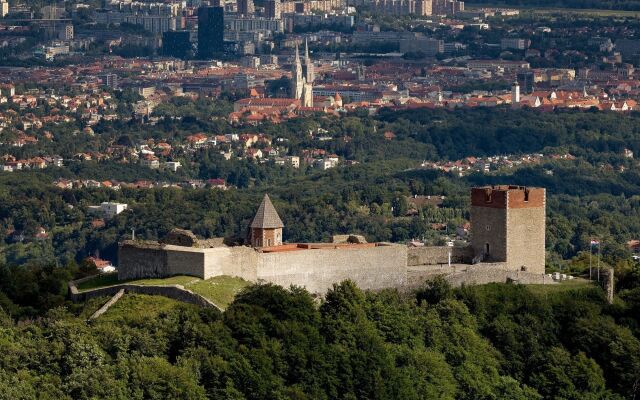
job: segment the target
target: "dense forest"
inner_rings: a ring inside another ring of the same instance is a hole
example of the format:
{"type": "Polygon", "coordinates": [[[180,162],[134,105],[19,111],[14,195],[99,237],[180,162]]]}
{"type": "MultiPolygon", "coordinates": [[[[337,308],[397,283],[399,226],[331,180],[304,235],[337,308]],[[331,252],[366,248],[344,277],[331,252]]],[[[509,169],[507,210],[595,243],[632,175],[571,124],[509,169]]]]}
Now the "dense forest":
{"type": "Polygon", "coordinates": [[[243,290],[224,313],[150,296],[127,295],[102,316],[89,322],[84,321],[106,299],[95,299],[84,305],[67,304],[64,296],[66,279],[81,271],[73,268],[20,267],[0,269],[0,399],[223,399],[510,399],[632,399],[637,395],[640,378],[639,302],[640,279],[630,279],[613,304],[608,306],[599,287],[567,291],[505,284],[452,288],[440,277],[428,282],[416,292],[403,294],[391,289],[377,293],[363,292],[348,281],[335,286],[319,304],[304,289],[257,285],[243,290]]]}
{"type": "MultiPolygon", "coordinates": [[[[141,168],[139,164],[102,161],[71,162],[63,168],[0,174],[0,259],[0,263],[19,264],[30,261],[53,262],[63,266],[96,254],[116,262],[117,242],[130,237],[133,228],[140,239],[158,239],[174,227],[186,228],[203,237],[224,236],[242,239],[263,193],[269,192],[285,223],[286,241],[324,241],[339,233],[363,233],[370,240],[400,242],[418,237],[439,245],[443,235],[431,225],[444,223],[451,233],[468,218],[468,198],[470,186],[503,183],[546,187],[548,196],[547,247],[549,268],[585,268],[579,257],[589,249],[589,238],[598,237],[602,243],[603,261],[624,271],[631,267],[626,241],[640,238],[640,177],[636,160],[623,156],[625,147],[640,155],[640,115],[582,111],[538,112],[531,110],[476,109],[460,110],[383,111],[378,116],[357,115],[295,119],[279,125],[263,124],[253,130],[285,143],[288,154],[300,154],[302,149],[318,148],[361,163],[324,171],[308,167],[298,169],[243,159],[225,160],[214,148],[181,153],[185,167],[177,173],[141,168]],[[465,157],[533,153],[556,154],[571,153],[576,159],[546,159],[543,163],[485,174],[475,173],[464,176],[419,168],[423,160],[455,160],[465,157]],[[168,188],[111,190],[106,188],[60,189],[53,186],[53,179],[61,177],[70,179],[178,181],[189,179],[223,178],[236,189],[224,191],[206,189],[168,188]],[[128,203],[130,209],[96,228],[87,207],[107,200],[128,203]],[[446,195],[443,208],[418,210],[419,214],[407,217],[407,195],[446,195]],[[16,241],[13,232],[22,232],[29,238],[42,226],[50,234],[47,240],[16,241]],[[318,141],[307,133],[324,129],[331,140],[318,141]],[[385,140],[383,132],[395,132],[394,140],[385,140]],[[577,264],[561,261],[578,257],[577,264]]],[[[114,140],[133,144],[149,138],[170,138],[177,141],[194,132],[225,133],[239,130],[216,120],[202,120],[197,115],[179,120],[167,119],[154,126],[116,123],[97,126],[93,138],[67,139],[62,131],[53,131],[61,140],[43,143],[66,157],[79,151],[100,151],[114,140]]],[[[17,149],[22,157],[38,155],[38,149],[27,146],[17,149]]],[[[208,106],[204,103],[191,109],[196,115],[206,111],[208,106]]],[[[189,105],[180,103],[173,106],[189,109],[189,105]]],[[[169,107],[162,112],[174,113],[169,107]]]]}

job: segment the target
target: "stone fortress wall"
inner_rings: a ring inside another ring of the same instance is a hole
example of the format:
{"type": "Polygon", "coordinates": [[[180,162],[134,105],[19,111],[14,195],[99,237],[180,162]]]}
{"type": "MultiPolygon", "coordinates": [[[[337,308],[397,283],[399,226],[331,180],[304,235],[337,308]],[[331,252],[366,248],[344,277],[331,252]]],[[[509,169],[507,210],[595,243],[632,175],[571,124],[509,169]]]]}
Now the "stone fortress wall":
{"type": "Polygon", "coordinates": [[[140,245],[133,241],[124,241],[119,248],[119,258],[118,279],[123,280],[167,277],[175,275],[189,275],[205,279],[221,275],[236,276],[252,282],[264,281],[288,287],[292,285],[306,287],[310,292],[323,293],[335,283],[351,278],[362,289],[381,289],[387,287],[399,287],[405,285],[407,260],[407,249],[405,245],[383,244],[372,244],[368,246],[357,244],[337,247],[323,246],[319,248],[297,249],[286,251],[261,252],[246,246],[203,248],[195,248],[172,245],[161,245],[157,248],[144,244],[140,245]]]}
{"type": "Polygon", "coordinates": [[[77,290],[77,285],[84,281],[89,280],[94,278],[94,276],[89,276],[68,283],[69,295],[70,299],[75,302],[80,302],[95,298],[115,295],[122,290],[127,293],[132,293],[162,296],[183,302],[196,305],[207,308],[213,308],[222,311],[220,307],[206,298],[185,288],[180,285],[138,285],[126,283],[83,291],[77,290]]]}
{"type": "Polygon", "coordinates": [[[349,279],[355,282],[362,289],[379,289],[404,286],[406,280],[407,248],[403,245],[381,244],[364,247],[356,244],[351,246],[339,248],[326,248],[297,251],[266,253],[260,254],[257,272],[257,279],[287,287],[291,285],[302,286],[313,293],[323,293],[334,284],[349,279]]]}
{"type": "Polygon", "coordinates": [[[456,264],[471,263],[473,256],[473,250],[470,246],[464,247],[432,246],[426,246],[424,247],[409,247],[407,250],[407,266],[430,265],[446,265],[449,261],[449,252],[451,252],[451,263],[456,264]]]}
{"type": "MultiPolygon", "coordinates": [[[[472,189],[472,244],[466,247],[409,247],[405,245],[384,243],[366,243],[362,236],[352,235],[335,236],[334,243],[310,244],[280,244],[264,248],[262,243],[252,243],[253,246],[225,246],[222,240],[199,240],[189,231],[175,230],[160,242],[125,241],[120,244],[118,276],[120,280],[167,277],[174,275],[189,275],[205,279],[221,275],[236,276],[252,282],[268,282],[287,287],[292,285],[304,287],[311,292],[323,294],[335,283],[348,279],[353,280],[361,289],[410,288],[423,284],[425,280],[441,273],[454,284],[499,282],[552,283],[544,274],[545,258],[544,248],[545,216],[544,189],[509,186],[497,186],[472,189]]],[[[269,199],[266,195],[252,224],[252,229],[277,231],[283,224],[269,199]]]]}
{"type": "Polygon", "coordinates": [[[204,279],[222,275],[239,277],[252,282],[268,282],[287,287],[292,285],[304,287],[312,293],[323,293],[335,283],[350,279],[363,289],[404,288],[409,289],[421,286],[428,279],[442,274],[454,285],[511,281],[523,283],[552,283],[544,274],[520,271],[505,262],[469,264],[473,254],[471,247],[411,247],[393,244],[381,244],[370,246],[355,245],[336,248],[324,248],[274,252],[261,252],[247,246],[203,248],[185,248],[173,245],[163,245],[161,249],[151,249],[144,245],[140,246],[135,242],[127,241],[120,244],[119,280],[169,277],[175,275],[190,275],[204,279]],[[452,265],[448,264],[449,250],[452,255],[452,265]]]}

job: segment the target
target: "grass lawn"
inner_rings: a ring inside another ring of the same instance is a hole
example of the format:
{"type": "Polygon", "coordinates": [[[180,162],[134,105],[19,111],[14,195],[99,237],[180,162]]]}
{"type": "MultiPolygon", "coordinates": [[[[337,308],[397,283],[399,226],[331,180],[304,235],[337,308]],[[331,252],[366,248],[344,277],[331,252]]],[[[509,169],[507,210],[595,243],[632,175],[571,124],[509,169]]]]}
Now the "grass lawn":
{"type": "MultiPolygon", "coordinates": [[[[182,307],[197,307],[197,306],[181,302],[161,296],[151,296],[135,294],[126,294],[105,313],[93,322],[97,329],[105,323],[110,331],[116,326],[133,326],[142,327],[148,325],[153,325],[158,319],[165,318],[167,313],[174,309],[182,307]]],[[[89,302],[86,311],[83,315],[86,319],[101,306],[108,298],[100,298],[101,302],[92,305],[89,302]]]]}
{"type": "Polygon", "coordinates": [[[205,280],[190,276],[184,276],[180,275],[161,279],[149,279],[122,281],[117,281],[117,274],[105,274],[97,276],[93,279],[78,284],[78,289],[80,292],[107,286],[110,286],[122,283],[127,283],[141,285],[181,285],[190,290],[210,300],[223,309],[227,307],[233,300],[236,294],[251,283],[239,278],[224,276],[215,277],[205,280]]]}
{"type": "Polygon", "coordinates": [[[531,284],[526,286],[532,293],[537,294],[543,295],[553,293],[578,289],[591,288],[595,288],[596,284],[585,279],[579,278],[575,278],[577,279],[563,281],[559,283],[555,284],[549,284],[545,285],[539,284],[531,284]]]}

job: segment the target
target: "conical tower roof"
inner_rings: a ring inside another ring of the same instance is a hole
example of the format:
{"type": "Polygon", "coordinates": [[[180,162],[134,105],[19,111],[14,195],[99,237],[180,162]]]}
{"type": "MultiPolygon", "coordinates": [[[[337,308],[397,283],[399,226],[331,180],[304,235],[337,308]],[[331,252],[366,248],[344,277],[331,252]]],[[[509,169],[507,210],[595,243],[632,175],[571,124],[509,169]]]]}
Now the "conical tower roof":
{"type": "Polygon", "coordinates": [[[250,226],[252,228],[261,228],[266,229],[283,228],[284,225],[279,216],[268,195],[266,193],[250,226]]]}

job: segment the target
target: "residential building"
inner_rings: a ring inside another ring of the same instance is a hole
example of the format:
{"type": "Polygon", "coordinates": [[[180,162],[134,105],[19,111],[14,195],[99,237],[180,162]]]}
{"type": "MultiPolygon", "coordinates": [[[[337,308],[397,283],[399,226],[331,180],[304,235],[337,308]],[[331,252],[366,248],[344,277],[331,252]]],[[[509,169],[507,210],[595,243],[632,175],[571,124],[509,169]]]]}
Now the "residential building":
{"type": "Polygon", "coordinates": [[[128,207],[128,205],[123,203],[109,202],[104,202],[97,206],[88,206],[88,212],[96,214],[102,214],[103,218],[110,219],[126,210],[128,207]]]}
{"type": "Polygon", "coordinates": [[[514,38],[501,38],[501,48],[504,50],[526,50],[530,45],[530,39],[514,38]]]}
{"type": "Polygon", "coordinates": [[[5,17],[9,12],[9,4],[7,0],[0,0],[0,17],[5,17]]]}
{"type": "Polygon", "coordinates": [[[227,19],[228,29],[231,31],[254,31],[277,32],[284,32],[284,26],[282,20],[257,17],[236,17],[227,19]]]}
{"type": "Polygon", "coordinates": [[[105,260],[95,257],[88,257],[88,258],[84,260],[93,266],[97,269],[99,273],[109,273],[114,272],[117,270],[116,269],[109,260],[105,260]]]}
{"type": "Polygon", "coordinates": [[[299,168],[300,166],[300,157],[298,156],[286,156],[284,160],[294,168],[299,168]]]}
{"type": "Polygon", "coordinates": [[[437,15],[454,15],[460,12],[464,11],[464,2],[455,0],[433,0],[432,5],[432,14],[437,15]]]}
{"type": "Polygon", "coordinates": [[[153,155],[148,154],[140,159],[140,164],[151,169],[157,169],[161,166],[160,165],[158,158],[153,155]]]}
{"type": "Polygon", "coordinates": [[[282,15],[282,5],[280,0],[266,0],[264,4],[265,8],[264,14],[266,18],[275,19],[281,19],[282,15]]]}
{"type": "Polygon", "coordinates": [[[178,161],[166,161],[164,165],[166,169],[171,171],[173,172],[177,172],[177,170],[181,167],[181,163],[178,161]]]}
{"type": "Polygon", "coordinates": [[[468,69],[493,69],[500,68],[506,71],[516,71],[524,69],[529,69],[530,65],[528,62],[524,61],[498,60],[471,60],[467,62],[468,69]]]}
{"type": "Polygon", "coordinates": [[[253,0],[237,0],[237,14],[243,16],[253,16],[255,13],[255,8],[253,0]]]}
{"type": "Polygon", "coordinates": [[[156,34],[160,34],[167,31],[182,29],[182,16],[181,18],[182,6],[180,3],[169,3],[126,1],[113,1],[106,3],[104,8],[97,9],[95,15],[96,22],[107,25],[114,24],[128,23],[143,26],[144,29],[156,34]]]}
{"type": "Polygon", "coordinates": [[[419,52],[431,57],[444,52],[444,41],[430,38],[422,37],[423,38],[406,39],[400,41],[400,51],[403,53],[415,52],[419,52]]]}
{"type": "Polygon", "coordinates": [[[108,73],[103,75],[98,76],[101,80],[103,85],[109,88],[118,88],[118,85],[119,79],[118,75],[108,73]]]}

